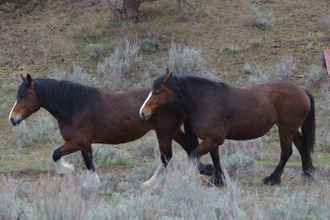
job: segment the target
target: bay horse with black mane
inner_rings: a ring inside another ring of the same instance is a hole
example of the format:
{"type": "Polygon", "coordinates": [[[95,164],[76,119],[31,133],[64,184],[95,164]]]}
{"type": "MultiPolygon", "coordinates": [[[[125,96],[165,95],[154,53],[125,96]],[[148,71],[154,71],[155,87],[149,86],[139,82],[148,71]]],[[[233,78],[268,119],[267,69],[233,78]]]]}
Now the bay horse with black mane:
{"type": "Polygon", "coordinates": [[[223,184],[223,174],[220,163],[218,147],[224,143],[225,139],[240,140],[248,140],[263,136],[276,124],[279,129],[281,152],[280,161],[272,174],[264,179],[264,183],[272,185],[280,183],[283,170],[287,161],[292,153],[292,142],[296,146],[301,156],[303,173],[308,177],[312,177],[310,172],[314,169],[311,156],[315,139],[315,123],[314,98],[306,91],[288,82],[281,81],[277,82],[271,82],[249,87],[235,88],[221,82],[217,82],[198,77],[187,76],[183,77],[172,76],[168,71],[164,76],[160,77],[154,81],[152,89],[140,110],[140,117],[146,120],[158,112],[169,108],[176,109],[177,114],[181,116],[185,122],[190,128],[202,141],[191,154],[193,158],[198,158],[205,154],[210,152],[215,169],[213,180],[215,185],[223,184]]]}
{"type": "MultiPolygon", "coordinates": [[[[150,121],[141,120],[138,111],[148,93],[148,89],[140,89],[124,92],[111,93],[107,91],[63,80],[45,79],[32,79],[28,73],[26,77],[21,76],[22,80],[18,90],[16,101],[9,115],[9,119],[13,125],[17,125],[22,121],[42,107],[57,119],[61,135],[64,140],[64,144],[55,150],[52,156],[57,165],[57,171],[62,173],[74,168],[73,166],[65,162],[62,157],[66,155],[77,151],[81,151],[87,169],[95,172],[95,168],[92,156],[92,143],[115,144],[119,144],[135,140],[141,137],[151,130],[155,130],[158,139],[163,165],[166,167],[168,159],[164,155],[168,156],[172,154],[170,145],[173,139],[182,146],[188,155],[198,144],[198,139],[186,127],[184,134],[180,129],[182,121],[178,114],[170,108],[155,114],[150,121]]],[[[200,170],[206,175],[212,167],[200,164],[200,170]]]]}

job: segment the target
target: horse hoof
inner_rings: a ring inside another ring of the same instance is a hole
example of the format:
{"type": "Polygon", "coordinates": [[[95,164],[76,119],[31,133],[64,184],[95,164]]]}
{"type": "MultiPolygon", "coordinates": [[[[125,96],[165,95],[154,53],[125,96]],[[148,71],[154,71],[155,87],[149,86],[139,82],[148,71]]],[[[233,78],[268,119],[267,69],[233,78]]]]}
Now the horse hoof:
{"type": "Polygon", "coordinates": [[[281,183],[281,180],[279,178],[275,178],[275,177],[270,176],[268,177],[267,177],[263,179],[263,183],[267,185],[277,185],[281,183]]]}
{"type": "Polygon", "coordinates": [[[150,180],[150,179],[148,180],[143,183],[142,182],[141,189],[142,191],[153,190],[156,188],[158,188],[156,187],[160,184],[156,181],[154,180],[150,180]]]}
{"type": "Polygon", "coordinates": [[[57,174],[69,174],[73,172],[74,172],[75,169],[73,164],[71,164],[67,162],[63,159],[59,159],[56,163],[56,169],[55,169],[57,174]]]}
{"type": "Polygon", "coordinates": [[[151,188],[152,184],[151,185],[150,181],[146,181],[141,184],[141,189],[144,191],[150,188],[151,188]]]}
{"type": "Polygon", "coordinates": [[[219,178],[213,177],[210,182],[211,184],[217,187],[221,187],[224,186],[224,182],[222,178],[221,177],[219,178]]]}
{"type": "Polygon", "coordinates": [[[198,169],[200,173],[200,174],[208,176],[212,176],[214,172],[214,168],[212,164],[205,164],[201,163],[198,165],[198,169]]]}
{"type": "Polygon", "coordinates": [[[312,172],[308,171],[303,171],[302,175],[304,179],[304,180],[306,183],[310,183],[314,181],[315,181],[314,176],[313,178],[312,172]]]}
{"type": "Polygon", "coordinates": [[[142,191],[148,190],[149,189],[153,189],[158,183],[158,181],[156,177],[154,176],[151,177],[151,178],[146,181],[142,183],[141,187],[142,191]]]}

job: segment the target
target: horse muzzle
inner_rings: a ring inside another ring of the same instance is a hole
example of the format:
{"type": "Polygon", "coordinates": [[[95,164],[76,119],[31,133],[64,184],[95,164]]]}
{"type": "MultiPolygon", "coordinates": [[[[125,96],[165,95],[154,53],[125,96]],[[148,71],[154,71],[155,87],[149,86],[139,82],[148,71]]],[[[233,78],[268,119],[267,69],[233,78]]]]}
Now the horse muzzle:
{"type": "Polygon", "coordinates": [[[146,113],[142,111],[140,111],[140,117],[141,119],[146,120],[150,119],[152,115],[152,113],[146,113]]]}
{"type": "Polygon", "coordinates": [[[11,117],[10,119],[10,123],[11,122],[13,126],[15,126],[19,124],[23,121],[23,118],[17,118],[11,117]]]}

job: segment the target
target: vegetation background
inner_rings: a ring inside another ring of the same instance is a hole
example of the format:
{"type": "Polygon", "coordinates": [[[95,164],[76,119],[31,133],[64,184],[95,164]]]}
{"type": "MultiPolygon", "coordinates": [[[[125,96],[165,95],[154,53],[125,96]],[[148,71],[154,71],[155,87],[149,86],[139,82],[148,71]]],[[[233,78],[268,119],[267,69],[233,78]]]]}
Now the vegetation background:
{"type": "Polygon", "coordinates": [[[182,1],[162,0],[141,2],[138,22],[124,19],[118,12],[123,2],[112,0],[0,0],[0,192],[0,219],[160,219],[164,220],[203,219],[330,219],[330,99],[326,74],[321,65],[321,51],[330,47],[330,2],[326,0],[236,0],[186,0],[182,1]],[[280,148],[276,127],[264,138],[243,142],[227,141],[221,148],[221,159],[227,173],[227,186],[222,188],[208,187],[205,180],[195,173],[179,146],[175,145],[175,156],[169,168],[154,189],[147,191],[140,190],[141,183],[147,179],[160,162],[156,137],[152,132],[137,141],[117,146],[94,145],[97,168],[102,183],[100,187],[85,187],[84,183],[90,176],[84,172],[79,153],[67,157],[79,168],[77,173],[63,177],[55,175],[50,154],[62,141],[53,118],[46,112],[41,110],[18,127],[13,128],[6,119],[15,98],[18,85],[17,80],[19,74],[31,73],[33,77],[46,77],[69,80],[89,85],[108,88],[114,90],[125,90],[138,87],[149,87],[153,79],[163,73],[167,65],[177,74],[191,74],[222,81],[235,86],[259,83],[271,80],[287,80],[308,88],[317,99],[317,143],[313,157],[316,168],[315,181],[307,184],[301,176],[301,166],[299,154],[295,151],[289,161],[280,186],[271,187],[263,185],[261,180],[273,170],[279,159],[280,148]]]}

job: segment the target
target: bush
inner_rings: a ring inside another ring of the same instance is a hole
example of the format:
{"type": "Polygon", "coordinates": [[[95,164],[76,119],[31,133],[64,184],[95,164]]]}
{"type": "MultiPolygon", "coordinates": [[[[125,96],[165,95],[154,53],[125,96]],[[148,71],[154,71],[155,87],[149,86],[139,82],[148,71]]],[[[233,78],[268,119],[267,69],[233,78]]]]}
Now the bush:
{"type": "Polygon", "coordinates": [[[76,64],[73,64],[72,71],[68,73],[68,72],[57,71],[57,70],[54,71],[49,74],[49,77],[54,79],[61,80],[66,80],[81,84],[91,86],[95,86],[99,85],[99,83],[97,79],[91,76],[91,75],[84,71],[82,67],[76,64]]]}
{"type": "Polygon", "coordinates": [[[224,189],[223,191],[219,191],[214,187],[209,188],[203,185],[199,175],[191,165],[187,161],[183,162],[170,163],[168,168],[155,187],[151,190],[136,194],[120,200],[119,205],[119,212],[123,219],[131,219],[133,215],[138,219],[159,219],[163,218],[168,219],[243,219],[245,216],[244,210],[241,210],[239,202],[240,198],[239,189],[236,184],[230,183],[228,188],[224,189]]]}
{"type": "Polygon", "coordinates": [[[330,215],[330,186],[328,180],[313,184],[291,187],[281,186],[267,190],[263,187],[257,187],[251,190],[251,186],[244,187],[231,180],[225,169],[226,186],[220,189],[207,186],[191,164],[184,160],[173,160],[154,188],[141,191],[139,185],[147,172],[135,169],[133,173],[125,175],[125,187],[117,188],[117,190],[127,189],[124,192],[118,193],[108,189],[118,177],[111,179],[102,178],[102,187],[91,190],[85,187],[86,174],[67,175],[63,177],[58,176],[41,178],[31,183],[34,187],[31,188],[29,183],[23,183],[8,177],[0,176],[0,219],[18,219],[35,220],[59,219],[63,220],[70,219],[80,219],[84,220],[101,219],[139,219],[143,220],[170,219],[194,219],[199,220],[238,219],[329,219],[330,215]],[[29,188],[22,193],[22,187],[29,188]]]}
{"type": "Polygon", "coordinates": [[[254,25],[258,28],[262,30],[266,30],[271,28],[273,23],[272,12],[270,11],[261,10],[260,7],[259,9],[253,1],[251,4],[251,11],[254,18],[254,25]]]}
{"type": "Polygon", "coordinates": [[[268,219],[290,219],[294,220],[307,219],[329,219],[330,215],[329,205],[329,201],[325,200],[319,193],[315,194],[312,192],[302,191],[296,192],[292,192],[285,188],[284,189],[280,189],[275,192],[273,196],[278,195],[279,201],[275,202],[271,209],[269,209],[267,213],[268,215],[268,219]]]}
{"type": "Polygon", "coordinates": [[[204,58],[202,56],[202,51],[196,48],[184,46],[179,45],[172,43],[171,47],[168,52],[168,59],[167,64],[170,70],[174,73],[178,75],[190,75],[199,76],[207,78],[214,80],[219,80],[219,78],[211,71],[206,67],[204,58]]]}
{"type": "Polygon", "coordinates": [[[294,72],[296,68],[296,64],[294,59],[293,56],[289,55],[281,58],[279,62],[276,64],[275,64],[273,72],[275,72],[275,75],[277,79],[282,80],[289,80],[291,76],[292,77],[294,72]]]}
{"type": "Polygon", "coordinates": [[[126,40],[122,47],[116,48],[113,52],[110,57],[105,58],[103,62],[99,63],[97,66],[97,72],[100,76],[102,81],[104,82],[106,81],[112,89],[123,89],[129,87],[130,83],[129,82],[129,78],[134,68],[143,58],[139,55],[140,47],[137,42],[131,42],[126,40]]]}
{"type": "Polygon", "coordinates": [[[19,219],[19,216],[21,216],[23,211],[23,207],[24,201],[17,197],[16,196],[16,191],[18,186],[17,182],[13,179],[9,178],[8,179],[3,176],[1,177],[0,178],[0,195],[1,199],[0,206],[0,218],[1,220],[14,219],[19,219]]]}
{"type": "Polygon", "coordinates": [[[254,84],[264,83],[269,81],[276,80],[290,80],[290,79],[294,74],[295,69],[296,71],[296,62],[293,56],[289,55],[286,56],[282,57],[278,62],[268,67],[263,68],[255,64],[246,63],[244,66],[244,72],[249,75],[248,76],[248,82],[254,84]]]}
{"type": "Polygon", "coordinates": [[[305,86],[310,89],[315,88],[313,87],[319,88],[317,87],[322,87],[322,84],[327,84],[327,73],[318,65],[312,64],[309,68],[309,70],[307,74],[307,77],[305,81],[305,86]]]}
{"type": "Polygon", "coordinates": [[[184,74],[197,75],[202,73],[204,68],[204,61],[201,54],[201,50],[195,48],[180,46],[181,45],[172,44],[170,50],[169,48],[168,57],[168,66],[170,70],[177,74],[184,75],[184,74]]]}
{"type": "Polygon", "coordinates": [[[26,120],[28,120],[29,121],[24,121],[18,126],[12,127],[13,131],[16,136],[16,144],[19,148],[31,146],[34,142],[47,139],[48,140],[53,141],[60,135],[53,135],[57,133],[57,126],[53,119],[49,115],[41,114],[37,115],[39,116],[34,116],[26,120]]]}
{"type": "Polygon", "coordinates": [[[317,132],[317,136],[316,140],[321,146],[325,146],[329,149],[330,137],[329,127],[330,113],[330,93],[328,83],[326,83],[319,89],[321,90],[320,95],[320,104],[319,102],[320,109],[317,113],[317,118],[323,119],[317,121],[318,125],[316,126],[318,127],[317,132]]]}
{"type": "Polygon", "coordinates": [[[230,174],[235,175],[239,175],[240,173],[253,172],[254,174],[256,167],[256,159],[260,159],[263,155],[261,154],[263,147],[263,139],[259,138],[254,140],[246,141],[232,141],[226,140],[223,146],[221,146],[222,151],[221,155],[223,155],[223,164],[230,174]]]}

